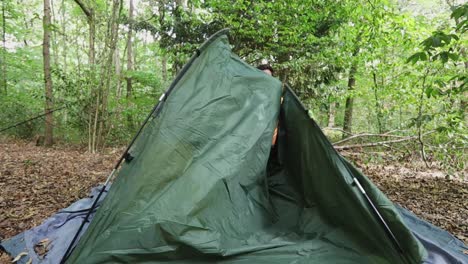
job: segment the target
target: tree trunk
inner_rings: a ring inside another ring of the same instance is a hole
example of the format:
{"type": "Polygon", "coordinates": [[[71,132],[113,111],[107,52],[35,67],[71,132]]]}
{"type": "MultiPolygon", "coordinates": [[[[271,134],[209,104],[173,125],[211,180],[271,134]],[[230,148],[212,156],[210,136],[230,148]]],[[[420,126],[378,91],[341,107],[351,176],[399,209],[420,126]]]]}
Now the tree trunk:
{"type": "Polygon", "coordinates": [[[89,37],[88,41],[89,45],[88,58],[88,65],[91,69],[90,74],[90,86],[91,94],[96,97],[96,105],[89,110],[95,112],[90,115],[91,119],[87,121],[92,125],[90,126],[91,132],[92,137],[88,139],[91,143],[91,148],[88,150],[93,153],[97,152],[96,151],[97,125],[97,120],[99,116],[99,96],[100,98],[99,88],[96,88],[96,78],[95,69],[96,71],[95,62],[95,26],[94,11],[91,7],[86,11],[82,10],[86,13],[89,29],[89,37]]]}
{"type": "Polygon", "coordinates": [[[88,5],[87,7],[81,0],[74,0],[76,4],[80,7],[84,14],[86,15],[89,29],[89,38],[88,40],[89,44],[89,48],[88,61],[91,66],[95,64],[95,33],[96,35],[95,28],[95,13],[93,8],[88,5]]]}
{"type": "MultiPolygon", "coordinates": [[[[64,45],[62,45],[63,59],[63,70],[66,74],[67,72],[67,61],[68,45],[66,44],[68,39],[66,34],[63,34],[63,37],[62,37],[64,45]]],[[[65,0],[62,0],[61,7],[61,25],[63,32],[67,32],[66,10],[65,7],[65,0]]]]}
{"type": "MultiPolygon", "coordinates": [[[[58,65],[59,63],[58,55],[59,55],[58,49],[59,45],[57,41],[58,41],[58,38],[55,30],[51,32],[51,40],[50,47],[52,51],[51,62],[52,65],[58,65]]],[[[51,0],[50,2],[51,14],[51,23],[52,25],[52,21],[57,21],[56,16],[55,10],[54,1],[51,0]]],[[[57,67],[55,68],[60,68],[61,70],[61,67],[57,67]]]]}
{"type": "Polygon", "coordinates": [[[377,77],[375,71],[371,74],[373,75],[373,80],[374,84],[373,87],[375,103],[375,107],[378,129],[378,133],[381,134],[382,134],[384,129],[383,130],[382,120],[383,118],[382,109],[378,95],[378,86],[377,77]]]}
{"type": "MultiPolygon", "coordinates": [[[[459,110],[462,116],[462,118],[465,122],[465,125],[468,121],[468,115],[466,115],[466,111],[468,104],[468,102],[464,96],[460,96],[460,108],[459,110]]],[[[452,12],[457,8],[456,2],[455,1],[445,0],[446,3],[450,8],[452,12]]],[[[462,47],[460,51],[460,57],[464,59],[466,52],[466,47],[462,47]]],[[[456,25],[460,25],[460,19],[458,18],[453,19],[455,20],[456,25]]],[[[464,61],[465,70],[468,69],[468,61],[464,61]]]]}
{"type": "Polygon", "coordinates": [[[347,96],[345,106],[344,120],[343,125],[343,129],[344,133],[343,133],[342,137],[345,138],[352,133],[352,129],[353,111],[354,95],[351,93],[354,89],[356,81],[355,76],[357,72],[357,57],[359,53],[361,36],[362,36],[363,32],[361,31],[357,34],[355,46],[352,55],[351,59],[353,60],[349,73],[348,84],[347,86],[348,90],[351,94],[347,96]]]}
{"type": "Polygon", "coordinates": [[[90,16],[88,16],[89,32],[89,64],[93,67],[95,63],[95,33],[96,35],[95,28],[95,20],[94,13],[93,9],[90,9],[90,16]]]}
{"type": "Polygon", "coordinates": [[[6,22],[5,13],[6,5],[6,1],[2,1],[2,40],[3,48],[1,64],[2,66],[2,80],[1,84],[2,84],[5,95],[7,94],[7,84],[6,69],[7,71],[6,64],[7,64],[6,59],[6,22]]]}
{"type": "Polygon", "coordinates": [[[88,54],[88,62],[91,67],[93,67],[95,63],[95,41],[96,29],[95,12],[93,8],[89,6],[84,5],[84,3],[80,0],[75,0],[75,2],[81,9],[85,15],[87,19],[89,33],[88,40],[89,49],[88,54]]]}
{"type": "Polygon", "coordinates": [[[51,13],[50,4],[49,0],[44,0],[44,5],[43,28],[44,33],[43,42],[43,52],[44,70],[45,92],[45,111],[47,114],[45,118],[44,143],[45,146],[51,146],[53,143],[53,115],[51,112],[53,108],[53,100],[52,83],[50,61],[50,40],[51,18],[51,13]]]}
{"type": "Polygon", "coordinates": [[[419,99],[418,112],[417,120],[416,127],[417,125],[418,139],[420,146],[421,156],[427,168],[429,168],[430,167],[427,160],[425,151],[425,147],[424,143],[422,139],[423,134],[424,122],[422,118],[423,112],[424,102],[424,98],[426,87],[426,81],[429,74],[429,70],[426,70],[425,74],[424,74],[422,83],[421,87],[421,91],[419,99]]]}
{"type": "Polygon", "coordinates": [[[100,113],[99,104],[101,95],[100,92],[100,88],[96,86],[95,61],[95,45],[96,27],[95,12],[93,8],[89,5],[85,5],[81,0],[74,0],[77,5],[81,8],[87,19],[89,33],[88,40],[88,66],[90,69],[90,79],[89,84],[91,93],[91,97],[96,98],[96,104],[91,106],[88,111],[89,111],[88,118],[88,136],[89,134],[88,143],[88,151],[92,152],[92,153],[96,152],[97,139],[98,121],[97,123],[100,113]]]}
{"type": "MultiPolygon", "coordinates": [[[[466,111],[468,104],[468,100],[466,100],[466,97],[461,96],[460,99],[460,110],[462,114],[464,120],[466,125],[468,122],[468,114],[467,116],[466,111]]],[[[465,66],[465,70],[468,71],[468,62],[465,62],[464,64],[465,66]]]]}
{"type": "MultiPolygon", "coordinates": [[[[133,23],[133,10],[134,12],[133,0],[129,0],[129,24],[128,28],[127,51],[127,69],[126,84],[127,92],[126,90],[127,108],[132,106],[131,102],[132,98],[132,77],[130,76],[133,69],[133,49],[132,45],[133,45],[132,39],[133,23]]],[[[132,132],[134,129],[133,118],[131,112],[127,114],[127,125],[132,132]]]]}
{"type": "Polygon", "coordinates": [[[167,81],[167,56],[168,55],[164,54],[162,56],[162,63],[161,61],[162,65],[162,78],[165,85],[167,81]]]}
{"type": "Polygon", "coordinates": [[[120,57],[120,49],[117,47],[114,54],[115,69],[115,73],[117,77],[117,82],[116,97],[119,102],[122,94],[122,81],[121,83],[122,75],[122,69],[120,57]]]}
{"type": "MultiPolygon", "coordinates": [[[[166,86],[167,78],[167,55],[165,49],[163,49],[161,55],[161,73],[164,86],[165,84],[166,86]]],[[[159,1],[158,4],[158,17],[160,25],[162,25],[164,24],[165,12],[164,2],[163,1],[159,1]]],[[[154,34],[153,36],[156,38],[156,37],[154,34]]]]}
{"type": "Polygon", "coordinates": [[[104,148],[105,144],[105,138],[106,130],[109,129],[107,125],[109,121],[108,118],[108,97],[110,90],[112,77],[113,57],[117,45],[118,39],[118,22],[120,15],[120,0],[112,0],[112,11],[108,26],[109,30],[108,31],[109,33],[106,37],[106,42],[105,47],[109,47],[107,51],[105,52],[107,60],[103,68],[102,76],[101,81],[99,88],[102,95],[101,100],[99,106],[100,112],[97,131],[96,146],[95,144],[96,150],[104,148]]]}
{"type": "Polygon", "coordinates": [[[336,102],[331,102],[329,108],[328,119],[328,123],[327,127],[333,128],[335,126],[335,122],[336,106],[336,102]]]}
{"type": "MultiPolygon", "coordinates": [[[[350,134],[352,133],[352,129],[353,111],[354,96],[351,93],[346,99],[344,118],[343,129],[346,133],[343,133],[343,138],[345,138],[350,134]]],[[[355,75],[357,71],[357,65],[353,64],[351,68],[349,73],[348,86],[348,91],[351,92],[354,90],[356,79],[355,80],[355,75]]]]}
{"type": "MultiPolygon", "coordinates": [[[[460,100],[460,108],[459,110],[463,119],[465,124],[467,124],[468,122],[468,116],[466,113],[468,106],[468,101],[466,97],[466,96],[459,96],[460,100]]],[[[465,47],[461,49],[460,53],[461,57],[465,57],[466,52],[466,48],[465,47]]],[[[465,72],[468,72],[468,61],[466,61],[464,62],[465,72]]],[[[459,85],[462,85],[460,82],[459,85]]],[[[463,93],[461,94],[463,95],[463,93]]]]}

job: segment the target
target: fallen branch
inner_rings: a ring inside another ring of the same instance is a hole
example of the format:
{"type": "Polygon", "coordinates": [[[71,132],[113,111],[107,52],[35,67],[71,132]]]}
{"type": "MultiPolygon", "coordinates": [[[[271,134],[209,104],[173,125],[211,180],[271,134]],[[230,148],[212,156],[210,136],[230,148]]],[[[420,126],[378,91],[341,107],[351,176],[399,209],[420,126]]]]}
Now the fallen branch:
{"type": "MultiPolygon", "coordinates": [[[[412,137],[407,137],[394,140],[390,140],[378,142],[369,143],[359,144],[350,145],[340,146],[334,146],[335,149],[340,150],[356,148],[372,147],[379,146],[383,146],[387,144],[391,144],[403,142],[411,140],[418,139],[418,136],[410,136],[412,137]]],[[[424,136],[431,133],[436,132],[434,131],[430,131],[420,136],[424,136]]]]}
{"type": "Polygon", "coordinates": [[[356,148],[370,147],[386,145],[387,144],[397,143],[411,140],[417,138],[417,136],[411,136],[413,137],[401,138],[403,139],[385,141],[379,142],[370,143],[360,144],[349,145],[341,146],[334,146],[334,148],[340,150],[356,148]]]}
{"type": "Polygon", "coordinates": [[[404,136],[403,136],[388,134],[391,132],[386,132],[388,133],[381,134],[363,133],[354,135],[333,143],[333,145],[336,145],[341,144],[350,140],[362,137],[384,137],[403,138],[408,138],[404,136]]]}

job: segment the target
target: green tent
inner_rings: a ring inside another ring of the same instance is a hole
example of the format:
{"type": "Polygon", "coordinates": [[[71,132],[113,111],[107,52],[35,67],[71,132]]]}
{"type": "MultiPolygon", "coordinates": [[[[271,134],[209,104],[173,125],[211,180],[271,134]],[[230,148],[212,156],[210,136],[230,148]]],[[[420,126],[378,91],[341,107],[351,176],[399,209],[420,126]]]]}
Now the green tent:
{"type": "Polygon", "coordinates": [[[338,154],[291,90],[282,86],[281,82],[248,65],[232,52],[225,32],[220,32],[206,42],[179,75],[136,141],[105,199],[87,230],[68,259],[67,263],[280,263],[421,263],[428,253],[404,224],[396,208],[369,180],[338,154]],[[272,150],[272,135],[279,119],[279,131],[278,145],[272,150]],[[285,100],[280,104],[281,95],[285,100]]]}

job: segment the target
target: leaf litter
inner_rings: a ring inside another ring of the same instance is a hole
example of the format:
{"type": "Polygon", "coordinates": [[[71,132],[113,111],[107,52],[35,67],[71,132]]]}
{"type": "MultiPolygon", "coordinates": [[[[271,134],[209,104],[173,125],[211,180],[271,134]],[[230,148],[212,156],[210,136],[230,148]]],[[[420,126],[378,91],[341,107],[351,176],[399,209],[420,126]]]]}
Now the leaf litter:
{"type": "MultiPolygon", "coordinates": [[[[77,147],[61,146],[55,146],[51,148],[39,147],[27,142],[0,138],[0,239],[6,239],[40,224],[47,218],[51,216],[60,209],[65,208],[75,201],[87,196],[92,187],[104,182],[108,174],[122,151],[122,148],[114,148],[108,149],[98,154],[87,153],[85,149],[81,149],[77,147]]],[[[48,249],[48,240],[43,241],[34,247],[36,252],[45,255],[48,249]]],[[[0,263],[11,263],[11,258],[0,250],[0,263]]]]}

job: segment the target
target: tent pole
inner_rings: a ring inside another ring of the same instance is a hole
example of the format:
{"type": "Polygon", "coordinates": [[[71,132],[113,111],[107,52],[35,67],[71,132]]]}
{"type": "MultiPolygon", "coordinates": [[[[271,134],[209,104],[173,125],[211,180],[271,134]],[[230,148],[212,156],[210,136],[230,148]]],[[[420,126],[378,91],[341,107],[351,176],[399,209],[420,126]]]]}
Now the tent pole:
{"type": "Polygon", "coordinates": [[[400,244],[388,225],[368,195],[363,187],[357,179],[357,178],[353,177],[353,184],[358,187],[358,188],[362,194],[366,199],[368,203],[371,207],[372,208],[374,213],[381,223],[384,228],[387,235],[392,241],[395,247],[399,253],[405,261],[409,261],[408,260],[400,244]]]}

